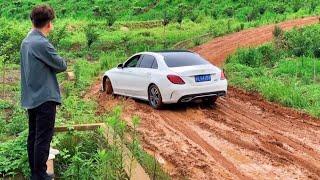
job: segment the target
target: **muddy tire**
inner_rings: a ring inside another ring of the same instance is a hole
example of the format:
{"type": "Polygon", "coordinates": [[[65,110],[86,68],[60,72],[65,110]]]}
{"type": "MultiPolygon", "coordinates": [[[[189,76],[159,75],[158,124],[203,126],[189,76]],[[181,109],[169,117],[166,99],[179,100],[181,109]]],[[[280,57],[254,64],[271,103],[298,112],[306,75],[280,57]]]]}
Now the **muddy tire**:
{"type": "Polygon", "coordinates": [[[148,90],[148,97],[150,106],[151,106],[155,109],[161,109],[161,108],[163,105],[162,98],[159,88],[155,85],[154,84],[150,86],[148,90]]]}
{"type": "Polygon", "coordinates": [[[104,84],[103,83],[105,93],[109,95],[113,94],[113,89],[110,79],[107,77],[105,77],[103,82],[104,84]]]}
{"type": "Polygon", "coordinates": [[[210,106],[215,104],[218,98],[218,96],[213,96],[215,97],[209,97],[205,99],[203,99],[203,104],[206,106],[210,106]]]}

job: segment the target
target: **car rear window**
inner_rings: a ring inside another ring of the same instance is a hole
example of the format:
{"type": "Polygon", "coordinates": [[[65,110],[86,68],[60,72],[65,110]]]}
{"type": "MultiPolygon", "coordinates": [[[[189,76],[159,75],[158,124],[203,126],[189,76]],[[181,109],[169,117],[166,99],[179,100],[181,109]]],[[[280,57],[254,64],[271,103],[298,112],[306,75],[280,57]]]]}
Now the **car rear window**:
{"type": "Polygon", "coordinates": [[[202,65],[209,64],[209,62],[200,56],[196,54],[189,52],[169,52],[167,53],[160,53],[164,56],[164,60],[168,67],[180,67],[187,66],[202,65]]]}

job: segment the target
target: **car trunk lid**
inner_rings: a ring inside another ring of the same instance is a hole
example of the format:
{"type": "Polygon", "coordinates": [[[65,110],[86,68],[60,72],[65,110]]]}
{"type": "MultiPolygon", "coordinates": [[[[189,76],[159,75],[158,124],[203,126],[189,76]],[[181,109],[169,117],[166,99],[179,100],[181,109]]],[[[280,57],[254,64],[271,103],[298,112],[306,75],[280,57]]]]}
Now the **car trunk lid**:
{"type": "Polygon", "coordinates": [[[170,70],[178,74],[182,79],[186,81],[186,83],[191,83],[189,84],[197,86],[206,85],[218,81],[220,77],[220,74],[221,70],[212,65],[198,65],[196,66],[187,66],[170,68],[170,70]],[[200,75],[210,75],[211,79],[210,81],[196,82],[195,78],[200,75]]]}

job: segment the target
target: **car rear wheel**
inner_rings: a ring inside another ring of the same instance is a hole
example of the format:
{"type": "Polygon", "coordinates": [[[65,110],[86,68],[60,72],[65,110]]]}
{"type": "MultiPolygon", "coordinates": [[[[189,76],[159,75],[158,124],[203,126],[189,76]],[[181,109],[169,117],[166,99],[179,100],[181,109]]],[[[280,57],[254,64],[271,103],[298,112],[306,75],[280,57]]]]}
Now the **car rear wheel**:
{"type": "Polygon", "coordinates": [[[209,106],[215,104],[216,100],[217,102],[218,96],[212,96],[214,97],[210,97],[203,99],[203,104],[207,106],[209,106]]]}
{"type": "Polygon", "coordinates": [[[104,90],[106,93],[107,94],[113,94],[113,89],[110,79],[107,77],[105,77],[103,82],[104,82],[103,86],[104,84],[104,90]]]}
{"type": "Polygon", "coordinates": [[[163,105],[162,98],[159,88],[154,84],[150,86],[148,90],[148,95],[149,103],[152,107],[156,109],[160,109],[163,105]]]}

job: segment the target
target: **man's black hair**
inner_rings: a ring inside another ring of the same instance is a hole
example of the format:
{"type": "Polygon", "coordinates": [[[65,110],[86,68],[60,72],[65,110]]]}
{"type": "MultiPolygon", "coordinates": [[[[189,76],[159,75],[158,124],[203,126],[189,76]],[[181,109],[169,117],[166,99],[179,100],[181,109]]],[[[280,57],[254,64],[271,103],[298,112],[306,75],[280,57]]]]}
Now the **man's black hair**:
{"type": "Polygon", "coordinates": [[[35,7],[34,7],[30,15],[30,18],[34,26],[34,27],[39,28],[43,28],[44,26],[55,18],[55,13],[53,9],[50,6],[46,5],[39,5],[35,7]]]}

